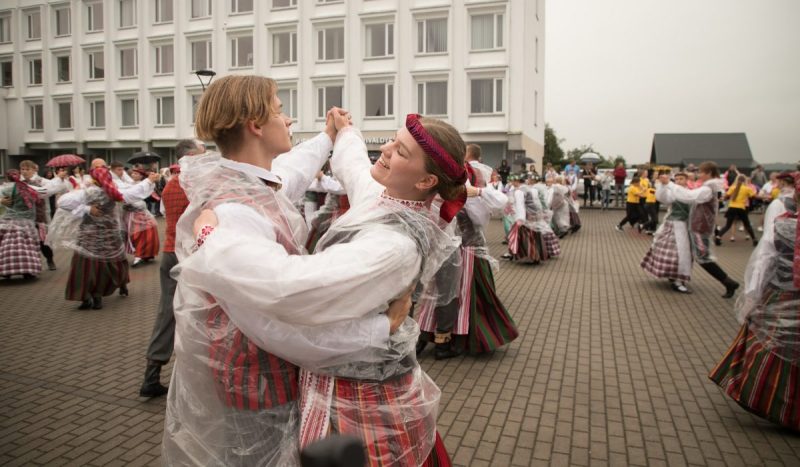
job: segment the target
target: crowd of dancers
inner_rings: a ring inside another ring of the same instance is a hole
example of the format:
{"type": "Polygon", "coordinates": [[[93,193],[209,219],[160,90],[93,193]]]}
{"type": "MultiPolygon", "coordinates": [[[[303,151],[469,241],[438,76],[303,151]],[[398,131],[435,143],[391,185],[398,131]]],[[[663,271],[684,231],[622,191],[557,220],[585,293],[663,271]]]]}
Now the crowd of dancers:
{"type": "MultiPolygon", "coordinates": [[[[560,255],[562,238],[581,229],[577,192],[579,171],[509,174],[505,184],[495,170],[481,162],[480,146],[466,144],[454,128],[441,120],[411,114],[371,164],[364,140],[344,109],[330,109],[322,133],[294,147],[274,81],[255,76],[226,76],[208,87],[197,106],[197,137],[214,143],[219,152],[208,152],[199,140],[182,140],[175,149],[180,159],[160,194],[166,229],[160,269],[161,301],[149,344],[141,397],[168,396],[162,458],[170,465],[295,465],[302,448],[336,433],[361,439],[369,465],[451,465],[436,426],[440,390],[416,360],[432,342],[435,360],[490,353],[520,336],[494,285],[497,262],[488,251],[485,229],[493,214],[502,217],[508,251],[504,259],[521,264],[541,264],[560,255]],[[176,355],[170,387],[161,384],[160,371],[176,355]]],[[[137,167],[128,173],[122,164],[93,159],[89,173],[60,167],[50,180],[38,178],[36,164],[25,160],[1,189],[5,213],[0,220],[0,275],[33,277],[41,273],[41,253],[54,270],[52,245],[73,252],[64,296],[84,309],[103,307],[103,298],[116,293],[128,296],[129,268],[148,263],[162,250],[155,219],[143,200],[151,196],[161,175],[137,167]],[[46,200],[57,195],[55,215],[50,223],[46,200]]],[[[777,176],[778,194],[768,207],[761,240],[748,267],[744,290],[736,304],[743,329],[710,377],[747,409],[786,426],[799,429],[797,347],[800,258],[794,259],[797,229],[795,175],[777,176]]],[[[654,231],[653,244],[641,264],[647,272],[671,282],[676,290],[687,293],[694,260],[723,284],[728,298],[740,287],[715,261],[710,248],[723,232],[716,231],[719,173],[714,163],[701,164],[694,186],[686,173],[660,174],[651,187],[634,178],[626,220],[654,231]],[[638,204],[650,200],[670,207],[660,227],[643,220],[638,204]]],[[[728,196],[738,200],[743,187],[734,183],[728,196]]]]}

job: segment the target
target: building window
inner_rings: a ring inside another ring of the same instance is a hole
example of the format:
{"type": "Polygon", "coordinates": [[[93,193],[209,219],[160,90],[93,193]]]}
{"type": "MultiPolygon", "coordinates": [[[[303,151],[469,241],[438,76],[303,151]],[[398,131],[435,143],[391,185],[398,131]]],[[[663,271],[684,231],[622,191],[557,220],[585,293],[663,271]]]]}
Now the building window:
{"type": "Polygon", "coordinates": [[[417,84],[417,106],[418,112],[424,115],[438,115],[442,116],[447,114],[448,81],[429,81],[423,82],[417,84]]]}
{"type": "Polygon", "coordinates": [[[0,15],[0,43],[7,43],[11,42],[11,15],[0,15]]]}
{"type": "Polygon", "coordinates": [[[105,52],[101,51],[88,52],[89,64],[89,78],[98,80],[100,79],[104,79],[104,53],[105,52]]]}
{"type": "Polygon", "coordinates": [[[28,85],[42,85],[42,58],[33,58],[28,61],[28,85]]]}
{"type": "Polygon", "coordinates": [[[238,13],[247,13],[253,11],[253,0],[230,0],[231,6],[231,13],[235,14],[238,13]]]}
{"type": "Polygon", "coordinates": [[[155,9],[155,23],[168,23],[173,21],[173,0],[155,0],[154,11],[155,9]]]}
{"type": "Polygon", "coordinates": [[[105,102],[101,98],[96,100],[92,100],[89,102],[90,122],[90,128],[96,129],[100,129],[105,127],[105,102]]]}
{"type": "Polygon", "coordinates": [[[297,5],[297,0],[272,0],[272,7],[273,9],[284,8],[296,7],[297,5]]]}
{"type": "Polygon", "coordinates": [[[212,0],[191,0],[191,18],[202,18],[211,16],[212,6],[212,0]]]}
{"type": "Polygon", "coordinates": [[[13,75],[12,60],[5,60],[0,63],[0,75],[1,83],[2,87],[9,87],[13,86],[13,75]]]}
{"type": "Polygon", "coordinates": [[[137,56],[137,51],[135,47],[121,49],[119,50],[120,62],[120,78],[133,77],[138,75],[137,56]]]}
{"type": "Polygon", "coordinates": [[[276,33],[272,34],[273,40],[273,65],[296,63],[297,61],[297,34],[295,31],[276,33]]]}
{"type": "Polygon", "coordinates": [[[190,93],[191,107],[191,120],[192,124],[195,124],[196,120],[197,107],[198,107],[201,96],[201,94],[192,93],[191,95],[190,93]]]}
{"type": "Polygon", "coordinates": [[[56,37],[68,36],[71,34],[70,9],[69,7],[59,7],[54,10],[55,16],[55,21],[56,37]]]}
{"type": "Polygon", "coordinates": [[[29,129],[35,131],[39,130],[43,130],[43,104],[40,102],[33,102],[28,104],[29,120],[29,129]]]}
{"type": "Polygon", "coordinates": [[[503,78],[488,78],[484,79],[471,79],[471,113],[475,114],[496,113],[501,113],[503,110],[503,78]]]}
{"type": "Polygon", "coordinates": [[[208,69],[213,68],[212,59],[212,44],[210,40],[203,40],[191,42],[191,56],[192,58],[191,67],[193,71],[208,69]]]}
{"type": "Polygon", "coordinates": [[[341,3],[345,0],[317,0],[317,4],[336,3],[341,3]]]}
{"type": "Polygon", "coordinates": [[[393,84],[387,83],[381,83],[377,84],[369,84],[365,85],[365,117],[380,117],[391,116],[394,114],[393,109],[393,84]]]}
{"type": "Polygon", "coordinates": [[[125,127],[129,128],[138,126],[138,99],[135,97],[125,97],[120,99],[121,119],[121,127],[125,127]]]}
{"type": "Polygon", "coordinates": [[[417,21],[417,53],[438,53],[447,52],[447,18],[439,18],[435,19],[428,19],[417,21]]]}
{"type": "Polygon", "coordinates": [[[103,2],[94,2],[92,3],[87,3],[87,31],[90,32],[102,31],[104,27],[104,21],[103,2]]]}
{"type": "Polygon", "coordinates": [[[279,87],[277,94],[283,106],[283,113],[292,119],[297,119],[297,89],[294,87],[279,87]]]}
{"type": "Polygon", "coordinates": [[[241,36],[239,37],[235,37],[231,39],[231,68],[253,67],[253,36],[241,36]]]}
{"type": "Polygon", "coordinates": [[[324,86],[317,88],[317,118],[324,119],[328,110],[332,107],[343,107],[343,85],[332,85],[330,86],[324,86]]]}
{"type": "Polygon", "coordinates": [[[471,18],[471,49],[476,50],[497,49],[503,47],[503,21],[504,15],[500,13],[495,14],[489,14],[473,15],[471,18]]]}
{"type": "Polygon", "coordinates": [[[34,40],[41,39],[41,14],[39,9],[26,12],[27,32],[27,40],[34,40]]]}
{"type": "Polygon", "coordinates": [[[119,0],[119,27],[122,28],[132,27],[137,24],[136,11],[136,0],[119,0]]]}
{"type": "Polygon", "coordinates": [[[344,60],[344,27],[331,27],[317,30],[318,41],[317,48],[317,61],[321,61],[344,60]]]}
{"type": "Polygon", "coordinates": [[[394,23],[382,23],[380,24],[371,24],[366,26],[366,48],[365,57],[386,57],[394,55],[393,39],[394,23]]]}
{"type": "Polygon", "coordinates": [[[65,102],[57,102],[58,116],[58,130],[72,129],[72,101],[67,101],[65,102]]]}
{"type": "Polygon", "coordinates": [[[172,74],[174,70],[174,58],[173,45],[170,44],[155,45],[155,56],[156,64],[155,71],[157,75],[172,74]]]}
{"type": "Polygon", "coordinates": [[[158,96],[156,99],[156,125],[163,126],[169,126],[174,125],[174,96],[158,96]]]}
{"type": "Polygon", "coordinates": [[[68,55],[56,56],[56,70],[57,74],[56,78],[58,83],[65,83],[71,81],[71,57],[68,55]]]}

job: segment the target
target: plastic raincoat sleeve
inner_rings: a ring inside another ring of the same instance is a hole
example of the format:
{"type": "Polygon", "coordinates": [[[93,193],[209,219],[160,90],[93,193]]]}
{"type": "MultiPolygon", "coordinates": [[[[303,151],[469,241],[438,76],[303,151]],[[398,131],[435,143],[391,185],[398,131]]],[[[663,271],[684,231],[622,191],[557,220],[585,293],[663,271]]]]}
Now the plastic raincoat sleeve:
{"type": "Polygon", "coordinates": [[[126,203],[132,203],[137,201],[141,201],[151,195],[155,188],[155,184],[146,179],[130,186],[124,187],[117,187],[122,194],[126,203]]]}
{"type": "Polygon", "coordinates": [[[319,185],[325,192],[338,195],[345,194],[345,191],[341,184],[334,178],[325,174],[319,181],[319,185]]]}
{"type": "Polygon", "coordinates": [[[371,175],[371,165],[366,148],[360,131],[353,127],[346,127],[339,131],[334,145],[333,156],[331,160],[331,167],[334,175],[347,192],[349,202],[352,207],[371,201],[383,191],[384,187],[374,180],[371,175]]]}
{"type": "Polygon", "coordinates": [[[485,186],[487,187],[482,188],[480,199],[487,205],[488,209],[493,210],[498,210],[503,209],[507,201],[507,197],[500,190],[496,189],[490,185],[485,186]]]}
{"type": "Polygon", "coordinates": [[[87,214],[91,208],[86,203],[86,190],[77,190],[65,194],[57,200],[57,207],[65,210],[71,212],[72,215],[76,217],[81,217],[87,214]]]}
{"type": "Polygon", "coordinates": [[[656,182],[656,199],[659,203],[666,204],[671,204],[675,202],[675,197],[670,189],[668,183],[667,185],[656,182]]]}
{"type": "Polygon", "coordinates": [[[765,212],[763,220],[763,226],[764,224],[762,239],[763,242],[771,243],[774,239],[774,224],[776,219],[783,214],[787,212],[785,205],[782,201],[776,200],[769,204],[765,212]]]}
{"type": "Polygon", "coordinates": [[[464,208],[467,214],[474,225],[479,228],[485,226],[489,221],[491,216],[491,212],[487,204],[479,197],[474,197],[470,198],[467,198],[464,208]]]}
{"type": "Polygon", "coordinates": [[[708,185],[704,185],[698,188],[690,190],[670,182],[668,186],[674,199],[674,200],[688,204],[701,204],[710,201],[714,196],[714,192],[708,185]]]}
{"type": "Polygon", "coordinates": [[[527,218],[527,214],[525,204],[525,191],[521,189],[517,189],[514,193],[514,201],[515,221],[520,221],[524,222],[527,218]]]}
{"type": "Polygon", "coordinates": [[[49,180],[43,178],[41,186],[29,185],[38,193],[39,197],[44,199],[57,194],[67,192],[69,183],[65,180],[58,177],[49,180]]]}
{"type": "Polygon", "coordinates": [[[385,310],[388,306],[386,297],[396,298],[413,283],[418,273],[421,259],[414,243],[411,239],[390,229],[376,228],[358,234],[351,242],[334,245],[320,253],[308,256],[289,255],[281,245],[260,235],[251,226],[263,221],[253,212],[251,221],[244,221],[241,215],[233,216],[219,215],[220,223],[201,248],[180,263],[180,277],[184,283],[210,294],[227,310],[248,310],[255,315],[254,310],[286,323],[304,325],[323,325],[345,320],[360,318],[375,310],[385,310]]]}
{"type": "Polygon", "coordinates": [[[333,144],[329,136],[324,132],[311,139],[295,146],[291,151],[276,158],[272,164],[271,172],[281,178],[281,193],[294,203],[300,200],[329,156],[333,144]]]}

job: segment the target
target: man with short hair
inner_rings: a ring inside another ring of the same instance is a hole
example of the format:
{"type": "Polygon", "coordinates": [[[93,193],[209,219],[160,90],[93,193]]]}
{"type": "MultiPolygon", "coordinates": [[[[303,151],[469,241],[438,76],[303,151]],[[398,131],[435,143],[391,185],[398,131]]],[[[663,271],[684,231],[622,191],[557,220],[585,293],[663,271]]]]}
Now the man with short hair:
{"type": "MultiPolygon", "coordinates": [[[[161,259],[160,272],[160,282],[161,296],[157,313],[146,354],[148,363],[146,368],[143,382],[139,393],[140,397],[158,397],[166,394],[169,389],[160,383],[160,375],[161,367],[169,361],[173,352],[175,324],[173,301],[177,284],[176,280],[170,276],[170,271],[178,262],[175,252],[175,245],[176,225],[181,216],[189,205],[189,201],[179,182],[179,174],[175,174],[169,181],[162,192],[162,201],[165,213],[166,224],[165,241],[161,259]]],[[[199,147],[195,139],[184,139],[177,143],[175,149],[177,158],[205,153],[205,147],[199,147]]]]}
{"type": "Polygon", "coordinates": [[[40,198],[37,200],[35,208],[35,220],[38,233],[40,250],[47,262],[49,271],[56,270],[56,265],[54,261],[53,251],[49,246],[45,244],[50,218],[50,213],[47,205],[46,200],[52,196],[68,191],[69,185],[65,178],[68,176],[66,169],[62,168],[57,171],[54,178],[49,180],[41,178],[38,174],[38,165],[32,161],[25,160],[20,163],[20,172],[21,180],[34,188],[39,194],[40,198]]]}

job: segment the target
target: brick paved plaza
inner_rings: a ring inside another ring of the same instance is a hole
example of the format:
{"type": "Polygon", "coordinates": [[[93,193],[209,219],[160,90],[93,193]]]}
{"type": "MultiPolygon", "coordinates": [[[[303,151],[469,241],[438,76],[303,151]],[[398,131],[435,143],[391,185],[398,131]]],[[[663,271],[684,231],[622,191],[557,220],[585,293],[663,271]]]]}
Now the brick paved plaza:
{"type": "MultiPolygon", "coordinates": [[[[722,287],[703,271],[695,267],[694,295],[680,295],[644,274],[638,266],[651,238],[633,232],[617,233],[612,227],[623,215],[621,211],[604,212],[583,210],[584,229],[562,242],[562,258],[537,267],[504,263],[497,279],[499,293],[519,326],[521,337],[489,357],[434,361],[429,349],[421,363],[444,391],[438,427],[456,464],[477,466],[538,465],[800,465],[800,437],[750,415],[728,399],[706,376],[739,330],[732,309],[733,301],[720,298],[722,287]]],[[[102,311],[76,311],[76,304],[63,299],[69,255],[58,252],[58,272],[45,271],[37,281],[0,284],[0,465],[72,465],[159,464],[164,399],[148,401],[137,397],[145,362],[144,355],[159,295],[157,263],[133,270],[130,298],[108,297],[102,311]]],[[[740,232],[738,242],[717,249],[723,269],[740,281],[751,249],[740,232]]],[[[503,253],[501,222],[493,221],[488,234],[493,255],[503,253]]]]}

